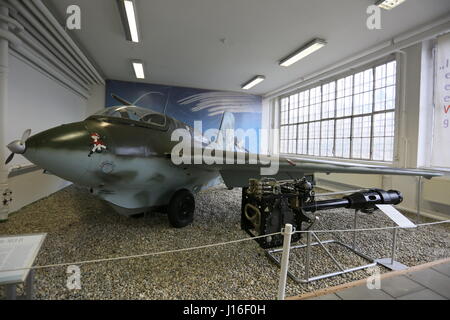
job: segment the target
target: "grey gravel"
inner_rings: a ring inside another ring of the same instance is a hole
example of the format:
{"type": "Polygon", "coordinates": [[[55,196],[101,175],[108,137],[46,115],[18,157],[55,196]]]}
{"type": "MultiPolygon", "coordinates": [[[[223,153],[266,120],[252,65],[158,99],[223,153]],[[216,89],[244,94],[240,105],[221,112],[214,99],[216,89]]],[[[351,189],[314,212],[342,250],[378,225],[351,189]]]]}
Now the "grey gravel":
{"type": "MultiPolygon", "coordinates": [[[[166,215],[162,213],[150,213],[140,218],[129,218],[118,215],[105,203],[91,195],[87,190],[74,186],[70,186],[51,196],[34,203],[13,214],[7,222],[0,224],[0,234],[49,233],[35,264],[43,265],[131,255],[204,245],[249,237],[240,227],[240,209],[241,189],[228,190],[220,186],[196,195],[197,205],[194,224],[182,229],[170,228],[166,215]]],[[[264,251],[253,240],[219,247],[127,260],[81,265],[81,290],[70,290],[66,288],[66,266],[36,270],[36,299],[275,299],[277,294],[279,270],[265,255],[264,251]]],[[[450,225],[436,225],[413,230],[399,230],[397,260],[410,266],[421,264],[450,256],[450,225]]],[[[358,234],[358,248],[368,255],[376,258],[389,256],[392,236],[392,231],[377,231],[358,234]]],[[[289,279],[287,285],[287,296],[300,294],[368,277],[366,270],[356,272],[306,284],[298,284],[289,279]]],[[[353,226],[353,211],[337,209],[318,214],[320,219],[315,229],[347,229],[353,226]]],[[[336,271],[333,263],[318,246],[312,250],[314,261],[311,271],[313,276],[322,273],[336,271]]],[[[335,245],[329,245],[330,249],[344,267],[356,266],[365,261],[335,245]]],[[[392,226],[391,222],[379,212],[371,215],[360,214],[359,227],[375,227],[392,226]]],[[[303,277],[305,250],[294,250],[291,256],[290,272],[303,277]]],[[[351,244],[352,234],[341,234],[318,234],[321,239],[338,239],[351,244]]],[[[422,222],[432,221],[423,217],[422,222]]]]}

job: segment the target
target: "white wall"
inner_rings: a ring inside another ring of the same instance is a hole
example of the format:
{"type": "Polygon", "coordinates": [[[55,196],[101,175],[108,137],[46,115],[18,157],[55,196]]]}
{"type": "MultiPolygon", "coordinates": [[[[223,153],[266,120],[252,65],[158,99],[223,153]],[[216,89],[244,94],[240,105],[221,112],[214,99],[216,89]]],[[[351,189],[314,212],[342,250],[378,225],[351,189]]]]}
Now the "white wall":
{"type": "Polygon", "coordinates": [[[270,125],[270,101],[266,100],[262,100],[262,113],[261,126],[260,145],[260,149],[259,149],[261,154],[269,154],[269,149],[270,149],[269,145],[270,125]]]}
{"type": "MultiPolygon", "coordinates": [[[[8,104],[7,117],[8,121],[6,129],[6,140],[11,141],[20,138],[25,129],[31,128],[34,134],[55,126],[80,120],[85,117],[87,101],[76,94],[47,77],[40,72],[21,60],[10,54],[9,82],[8,87],[8,104]]],[[[22,157],[18,156],[12,161],[12,165],[29,163],[22,157]]]]}
{"type": "Polygon", "coordinates": [[[86,116],[89,116],[99,111],[105,107],[105,98],[106,100],[105,93],[105,85],[93,85],[90,92],[90,96],[87,102],[86,112],[86,116]]]}
{"type": "MultiPolygon", "coordinates": [[[[100,98],[103,85],[93,88],[94,94],[92,99],[87,100],[43,74],[14,55],[10,55],[9,81],[6,135],[6,141],[12,141],[20,138],[25,129],[32,128],[32,134],[63,124],[83,120],[90,111],[95,109],[97,104],[101,104],[98,109],[105,105],[100,98]]],[[[8,178],[9,187],[13,192],[13,201],[10,206],[11,212],[17,211],[24,206],[49,195],[68,185],[68,182],[54,176],[44,174],[40,170],[8,178]]],[[[23,157],[16,155],[9,167],[25,166],[31,164],[23,157]]]]}

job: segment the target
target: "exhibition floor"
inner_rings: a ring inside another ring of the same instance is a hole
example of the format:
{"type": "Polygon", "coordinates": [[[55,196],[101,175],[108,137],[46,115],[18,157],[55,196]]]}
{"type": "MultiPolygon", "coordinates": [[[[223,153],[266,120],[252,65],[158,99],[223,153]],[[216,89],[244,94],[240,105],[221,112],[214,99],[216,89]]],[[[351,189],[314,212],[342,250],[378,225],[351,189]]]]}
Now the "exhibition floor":
{"type": "MultiPolygon", "coordinates": [[[[0,234],[6,235],[44,232],[48,234],[35,265],[45,265],[142,254],[230,241],[249,237],[240,227],[241,189],[235,189],[230,191],[221,186],[198,194],[194,224],[182,229],[170,228],[166,215],[162,213],[151,213],[139,218],[128,218],[120,216],[105,203],[91,195],[87,190],[71,186],[51,196],[34,203],[11,215],[7,222],[0,224],[0,234]]],[[[257,243],[252,240],[215,247],[147,257],[81,265],[81,290],[69,290],[66,286],[67,280],[66,267],[55,267],[36,270],[36,299],[275,299],[277,295],[279,268],[271,263],[257,243]]],[[[429,226],[411,230],[398,230],[397,260],[409,266],[413,266],[449,257],[450,253],[449,224],[429,226]]],[[[357,247],[372,258],[389,257],[392,236],[390,229],[358,234],[357,247]]],[[[355,272],[302,285],[288,279],[286,296],[293,296],[369,277],[365,269],[355,272]]],[[[320,219],[315,229],[351,229],[353,224],[353,211],[337,209],[318,214],[320,219]]],[[[334,263],[318,248],[313,248],[312,275],[333,271],[334,263]]],[[[365,228],[392,226],[391,222],[382,214],[376,213],[371,215],[361,215],[358,227],[365,228]]],[[[331,245],[331,250],[344,267],[356,266],[361,263],[356,256],[331,245]]],[[[291,253],[290,271],[297,275],[303,272],[304,251],[296,250],[291,253]]],[[[337,238],[347,243],[351,242],[352,234],[331,234],[321,233],[321,239],[337,238]]],[[[381,266],[382,273],[389,271],[381,266]]],[[[432,220],[422,219],[426,223],[432,220]]]]}

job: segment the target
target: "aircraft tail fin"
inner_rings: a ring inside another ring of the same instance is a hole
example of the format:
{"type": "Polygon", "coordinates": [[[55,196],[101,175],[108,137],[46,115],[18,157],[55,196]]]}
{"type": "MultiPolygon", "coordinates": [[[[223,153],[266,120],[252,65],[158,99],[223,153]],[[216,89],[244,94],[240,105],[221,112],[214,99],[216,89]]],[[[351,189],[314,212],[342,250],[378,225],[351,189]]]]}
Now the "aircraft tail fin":
{"type": "Polygon", "coordinates": [[[227,130],[230,129],[234,130],[235,123],[235,119],[233,113],[229,112],[224,112],[222,117],[221,122],[219,129],[220,132],[223,133],[227,130]]]}
{"type": "Polygon", "coordinates": [[[219,129],[219,135],[222,139],[222,145],[224,150],[236,151],[241,152],[248,152],[242,145],[242,144],[237,138],[234,131],[235,129],[235,118],[233,113],[229,112],[224,112],[222,118],[221,123],[219,129]],[[233,136],[228,137],[231,133],[233,136]],[[227,130],[231,130],[228,133],[227,130]]]}
{"type": "Polygon", "coordinates": [[[234,151],[234,135],[235,119],[233,113],[229,112],[224,112],[221,121],[219,128],[219,137],[223,140],[219,142],[223,147],[223,150],[227,150],[234,151]],[[231,133],[233,134],[233,138],[229,137],[227,139],[227,135],[229,134],[231,133]],[[232,130],[234,131],[229,131],[232,130]]]}

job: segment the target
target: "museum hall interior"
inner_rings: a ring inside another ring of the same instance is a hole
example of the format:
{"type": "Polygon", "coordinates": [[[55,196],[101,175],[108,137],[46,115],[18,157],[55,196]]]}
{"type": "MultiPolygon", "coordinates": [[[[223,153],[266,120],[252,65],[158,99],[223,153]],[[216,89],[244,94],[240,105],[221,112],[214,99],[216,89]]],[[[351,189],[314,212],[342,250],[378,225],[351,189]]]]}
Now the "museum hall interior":
{"type": "Polygon", "coordinates": [[[144,300],[154,304],[166,299],[178,305],[170,310],[176,314],[216,317],[272,315],[274,300],[369,300],[450,300],[450,0],[0,0],[0,300],[144,300]],[[222,305],[222,300],[241,300],[247,303],[222,305]]]}

